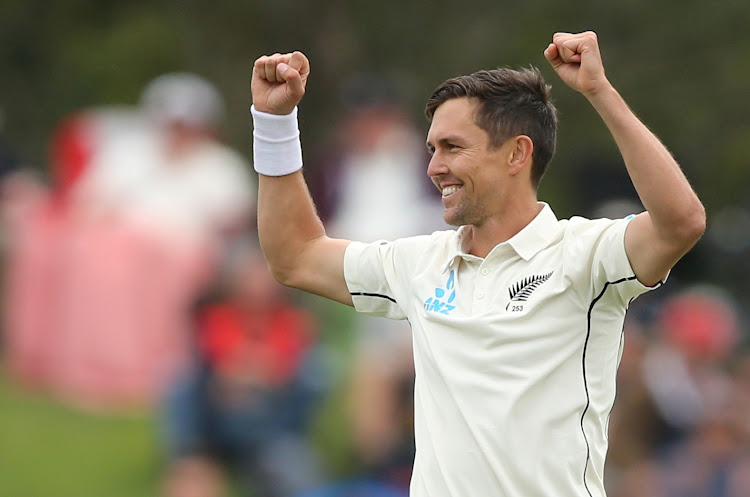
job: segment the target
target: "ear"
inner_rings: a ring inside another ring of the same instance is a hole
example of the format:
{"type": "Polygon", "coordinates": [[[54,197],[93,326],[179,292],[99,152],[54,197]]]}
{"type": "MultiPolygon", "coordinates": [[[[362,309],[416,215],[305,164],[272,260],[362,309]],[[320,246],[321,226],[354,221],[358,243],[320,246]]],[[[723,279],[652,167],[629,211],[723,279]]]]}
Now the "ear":
{"type": "Polygon", "coordinates": [[[518,135],[510,139],[509,155],[508,160],[510,174],[515,175],[527,168],[530,172],[534,147],[532,140],[527,135],[518,135]]]}

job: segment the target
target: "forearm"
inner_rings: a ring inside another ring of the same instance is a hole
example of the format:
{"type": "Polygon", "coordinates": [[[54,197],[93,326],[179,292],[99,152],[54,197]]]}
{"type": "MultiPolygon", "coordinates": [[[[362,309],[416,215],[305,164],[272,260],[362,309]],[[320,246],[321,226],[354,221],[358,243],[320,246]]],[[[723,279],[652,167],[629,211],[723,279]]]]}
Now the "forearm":
{"type": "Polygon", "coordinates": [[[259,238],[268,263],[276,278],[284,284],[291,284],[298,267],[302,266],[301,258],[310,242],[325,236],[324,228],[317,214],[302,173],[302,154],[296,108],[288,115],[274,115],[259,111],[254,106],[251,110],[254,124],[254,167],[259,174],[258,219],[259,238]]]}
{"type": "Polygon", "coordinates": [[[702,205],[673,156],[654,134],[638,119],[615,89],[609,86],[596,94],[587,97],[602,118],[613,137],[621,153],[630,177],[643,204],[649,214],[656,233],[664,240],[679,243],[694,243],[702,233],[705,223],[705,213],[702,205]]]}
{"type": "Polygon", "coordinates": [[[259,175],[258,216],[258,228],[260,242],[269,265],[277,279],[283,283],[290,284],[301,256],[310,243],[325,236],[325,230],[317,214],[301,170],[295,173],[278,177],[259,175]]]}

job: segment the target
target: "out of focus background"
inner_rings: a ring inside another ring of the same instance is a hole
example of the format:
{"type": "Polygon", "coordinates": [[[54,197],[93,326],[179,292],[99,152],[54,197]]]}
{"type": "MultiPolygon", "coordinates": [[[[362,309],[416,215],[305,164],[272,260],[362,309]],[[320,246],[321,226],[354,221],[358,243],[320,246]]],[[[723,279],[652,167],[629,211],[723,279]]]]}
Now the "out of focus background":
{"type": "Polygon", "coordinates": [[[279,287],[269,275],[255,237],[256,178],[252,170],[249,79],[254,58],[267,53],[304,50],[313,70],[300,114],[307,180],[330,233],[364,241],[443,230],[440,201],[426,178],[424,100],[445,78],[501,65],[539,67],[551,84],[561,120],[558,152],[540,189],[540,198],[553,205],[558,216],[623,216],[641,209],[612,140],[587,102],[557,80],[542,54],[555,31],[597,30],[608,75],[636,112],[671,149],[707,207],[709,228],[699,245],[678,264],[664,287],[633,302],[626,326],[626,343],[618,379],[618,399],[611,417],[607,486],[611,497],[750,497],[750,357],[747,352],[750,284],[750,4],[746,2],[576,2],[318,1],[62,0],[54,2],[6,0],[0,4],[0,272],[2,291],[0,358],[0,495],[11,497],[217,497],[221,496],[300,497],[405,496],[413,457],[410,336],[404,323],[358,317],[349,308],[279,287]]]}

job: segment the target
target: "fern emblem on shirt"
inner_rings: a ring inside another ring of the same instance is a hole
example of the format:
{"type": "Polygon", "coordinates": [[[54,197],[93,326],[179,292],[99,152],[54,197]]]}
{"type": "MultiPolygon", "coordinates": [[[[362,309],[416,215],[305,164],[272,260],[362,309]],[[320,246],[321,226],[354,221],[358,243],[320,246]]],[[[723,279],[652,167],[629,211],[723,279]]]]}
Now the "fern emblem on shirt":
{"type": "Polygon", "coordinates": [[[530,276],[518,282],[509,288],[510,301],[506,307],[506,311],[510,308],[513,311],[523,311],[523,304],[539,286],[548,280],[554,272],[550,272],[544,275],[538,275],[530,276]]]}

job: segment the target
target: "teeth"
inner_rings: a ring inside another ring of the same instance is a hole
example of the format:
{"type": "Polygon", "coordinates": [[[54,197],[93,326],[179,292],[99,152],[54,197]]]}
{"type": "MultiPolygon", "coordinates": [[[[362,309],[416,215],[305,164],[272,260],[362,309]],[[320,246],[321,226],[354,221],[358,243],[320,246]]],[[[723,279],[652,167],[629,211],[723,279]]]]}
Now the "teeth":
{"type": "Polygon", "coordinates": [[[459,186],[449,186],[442,189],[442,196],[445,197],[450,195],[456,192],[462,188],[459,186]]]}

